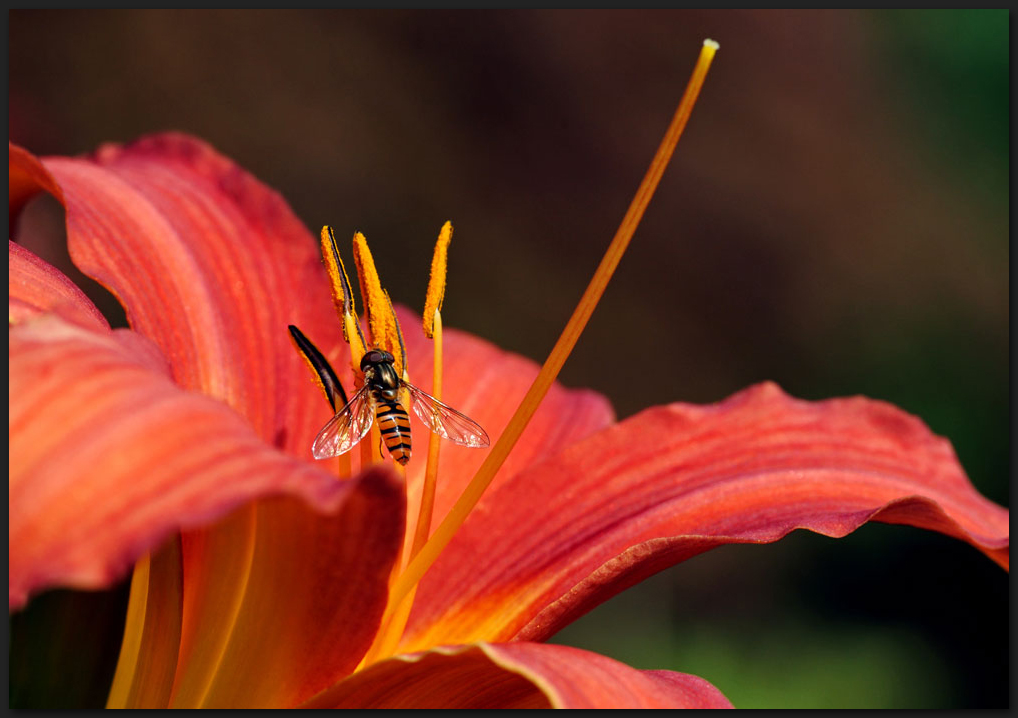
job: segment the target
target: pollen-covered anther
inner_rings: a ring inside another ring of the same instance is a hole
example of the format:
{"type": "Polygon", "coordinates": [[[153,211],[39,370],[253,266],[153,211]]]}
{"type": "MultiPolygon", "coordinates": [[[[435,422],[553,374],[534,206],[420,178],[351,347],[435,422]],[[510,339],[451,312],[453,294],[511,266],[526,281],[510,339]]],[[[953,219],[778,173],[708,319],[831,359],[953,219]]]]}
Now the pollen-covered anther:
{"type": "Polygon", "coordinates": [[[325,225],[321,232],[321,250],[324,263],[329,277],[335,306],[341,322],[344,338],[351,347],[351,365],[356,370],[364,353],[367,349],[356,312],[355,302],[349,280],[343,264],[332,227],[325,225]]]}
{"type": "Polygon", "coordinates": [[[425,335],[429,338],[433,338],[435,317],[436,312],[440,311],[446,286],[448,248],[451,241],[453,227],[448,220],[443,226],[435,246],[423,312],[423,326],[425,335]]]}
{"type": "Polygon", "coordinates": [[[348,401],[347,396],[334,370],[320,350],[295,325],[289,325],[288,329],[294,346],[311,371],[312,378],[322,391],[335,412],[341,409],[348,401]]]}
{"type": "Polygon", "coordinates": [[[371,338],[373,346],[382,347],[391,352],[395,353],[398,332],[394,324],[394,315],[390,310],[390,304],[383,289],[374,261],[365,236],[358,231],[353,238],[354,257],[371,338]]]}

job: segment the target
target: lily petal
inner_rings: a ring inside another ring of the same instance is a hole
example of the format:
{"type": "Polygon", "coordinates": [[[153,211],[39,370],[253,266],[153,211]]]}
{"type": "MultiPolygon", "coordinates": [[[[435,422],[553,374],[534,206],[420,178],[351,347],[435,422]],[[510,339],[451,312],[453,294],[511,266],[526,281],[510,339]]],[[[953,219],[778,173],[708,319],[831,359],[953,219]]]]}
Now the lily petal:
{"type": "MultiPolygon", "coordinates": [[[[313,435],[329,416],[282,330],[289,323],[299,324],[339,368],[347,366],[326,283],[314,242],[279,197],[203,143],[180,135],[161,135],[124,146],[106,146],[89,159],[48,158],[43,165],[23,151],[12,162],[26,164],[25,176],[41,178],[32,186],[55,193],[67,210],[68,240],[72,258],[81,270],[106,286],[122,301],[132,328],[153,339],[169,360],[173,378],[181,385],[220,398],[247,418],[262,438],[297,455],[307,456],[313,435]]],[[[244,604],[273,601],[273,587],[250,581],[271,541],[263,537],[265,507],[251,505],[210,530],[193,531],[183,536],[182,549],[186,580],[181,637],[182,666],[207,676],[217,673],[228,647],[243,637],[235,630],[244,604]],[[230,619],[210,623],[201,619],[202,611],[219,611],[231,605],[230,619]],[[215,635],[196,627],[216,625],[215,635]]],[[[448,340],[453,354],[471,370],[463,378],[473,401],[485,407],[480,420],[500,431],[537,370],[530,362],[463,335],[464,351],[456,351],[457,337],[448,340]]],[[[521,466],[611,421],[611,409],[604,399],[591,393],[553,391],[542,418],[519,444],[514,461],[521,466]]],[[[445,481],[438,506],[450,505],[482,456],[477,451],[443,456],[445,481]]],[[[208,685],[190,684],[187,676],[177,676],[177,698],[207,697],[208,685]]],[[[411,360],[430,364],[430,347],[421,338],[411,360]]],[[[303,544],[295,553],[303,555],[317,547],[303,544]]],[[[457,397],[456,382],[448,382],[451,397],[457,397]]]]}
{"type": "Polygon", "coordinates": [[[714,547],[729,543],[774,542],[798,527],[839,538],[871,520],[930,528],[969,542],[1006,568],[1009,554],[1009,512],[978,494],[965,475],[947,440],[937,437],[918,419],[886,403],[860,397],[811,403],[791,398],[769,382],[749,388],[714,406],[678,404],[650,409],[570,447],[487,495],[420,585],[401,650],[411,651],[432,645],[488,640],[543,640],[602,601],[658,571],[714,547]]]}
{"type": "Polygon", "coordinates": [[[354,670],[376,635],[387,600],[390,574],[402,548],[405,506],[402,480],[389,467],[378,467],[345,484],[354,487],[336,515],[319,515],[302,502],[285,497],[257,503],[256,548],[258,552],[229,642],[210,676],[207,663],[184,659],[186,673],[180,676],[172,705],[214,707],[289,707],[301,702],[354,670]]]}
{"type": "Polygon", "coordinates": [[[436,649],[421,653],[398,656],[371,666],[324,692],[302,706],[308,708],[550,708],[731,708],[731,703],[710,683],[695,676],[665,671],[640,671],[601,655],[565,646],[519,642],[508,644],[482,644],[436,649]]]}
{"type": "Polygon", "coordinates": [[[27,202],[40,192],[48,192],[58,199],[62,199],[59,187],[52,177],[35,157],[22,148],[9,142],[9,231],[13,228],[19,214],[27,202]]]}
{"type": "MultiPolygon", "coordinates": [[[[244,417],[262,442],[255,457],[273,446],[309,459],[311,440],[330,415],[289,343],[286,325],[299,324],[339,366],[346,363],[316,243],[278,195],[204,143],[180,134],[152,136],[126,146],[107,145],[89,158],[48,158],[43,163],[17,147],[11,150],[12,176],[29,178],[18,186],[52,192],[65,206],[70,257],[81,270],[107,287],[123,304],[131,327],[153,340],[168,360],[175,383],[224,401],[244,417]]],[[[186,665],[214,670],[228,645],[246,593],[255,562],[259,507],[250,505],[211,528],[199,527],[198,517],[184,513],[175,525],[196,527],[182,537],[183,563],[187,574],[179,650],[191,659],[186,665]],[[221,611],[224,605],[232,606],[231,620],[202,621],[203,611],[221,611]]],[[[292,477],[279,472],[277,492],[308,472],[320,480],[327,465],[301,465],[292,477]]],[[[255,480],[244,495],[252,499],[270,490],[255,480]]],[[[247,480],[241,464],[223,487],[247,480]]],[[[217,437],[196,434],[188,440],[199,445],[217,437]]],[[[337,489],[331,477],[330,490],[345,494],[349,488],[337,489]]],[[[181,696],[189,692],[187,680],[181,680],[181,696]]],[[[63,419],[50,413],[49,424],[63,419]]],[[[206,513],[208,520],[226,511],[206,513]]]]}
{"type": "Polygon", "coordinates": [[[274,450],[259,439],[243,419],[220,402],[181,389],[170,380],[164,358],[147,339],[127,330],[91,332],[53,315],[42,315],[9,328],[9,529],[9,608],[23,606],[30,592],[46,586],[100,587],[120,577],[134,560],[175,531],[204,523],[257,496],[291,492],[322,508],[335,507],[350,490],[326,472],[274,450]]]}
{"type": "Polygon", "coordinates": [[[328,300],[329,289],[314,240],[279,195],[198,140],[177,133],[148,137],[126,146],[106,145],[89,158],[47,158],[41,162],[20,148],[11,147],[11,176],[28,178],[12,191],[12,206],[32,189],[50,191],[65,205],[69,251],[76,266],[110,290],[122,302],[132,328],[155,341],[169,360],[176,383],[222,400],[244,415],[264,440],[306,457],[314,433],[328,417],[291,348],[285,326],[297,323],[321,345],[338,345],[339,329],[328,300]]]}
{"type": "Polygon", "coordinates": [[[44,312],[51,312],[83,327],[96,330],[109,329],[109,324],[95,306],[76,285],[61,272],[28,250],[9,240],[9,321],[13,323],[44,312]]]}

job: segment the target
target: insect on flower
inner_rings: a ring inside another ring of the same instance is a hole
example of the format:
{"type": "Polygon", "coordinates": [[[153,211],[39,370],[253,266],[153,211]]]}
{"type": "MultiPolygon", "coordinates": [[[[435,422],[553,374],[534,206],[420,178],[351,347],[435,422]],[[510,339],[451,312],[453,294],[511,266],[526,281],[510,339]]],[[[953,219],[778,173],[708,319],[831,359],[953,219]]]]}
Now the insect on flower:
{"type": "MultiPolygon", "coordinates": [[[[373,343],[368,345],[353,315],[352,295],[332,228],[325,226],[322,233],[322,250],[333,285],[334,295],[344,327],[344,336],[356,346],[363,383],[349,401],[336,374],[326,358],[296,326],[290,325],[289,330],[295,347],[311,368],[314,377],[336,413],[319,432],[312,445],[312,455],[319,460],[339,456],[348,452],[364,438],[377,420],[380,438],[379,453],[383,442],[395,461],[404,466],[410,461],[412,449],[411,428],[406,406],[410,406],[432,432],[459,445],[475,448],[489,447],[489,436],[479,424],[408,381],[406,377],[407,358],[402,332],[388,296],[381,287],[363,235],[355,235],[354,246],[358,267],[364,269],[367,280],[362,282],[373,343]],[[398,362],[392,352],[399,350],[398,362]]],[[[429,283],[428,302],[434,303],[433,315],[440,326],[437,308],[444,290],[444,270],[438,267],[429,283]]],[[[440,266],[451,235],[451,224],[445,223],[436,250],[440,266]]],[[[434,322],[425,326],[425,333],[432,336],[435,332],[434,322]]]]}
{"type": "Polygon", "coordinates": [[[320,431],[312,445],[312,454],[317,459],[325,459],[344,454],[363,439],[377,418],[382,440],[395,461],[403,465],[409,461],[412,449],[409,416],[400,401],[400,395],[404,390],[409,396],[415,413],[435,433],[459,445],[480,448],[489,446],[489,439],[484,429],[471,419],[398,376],[394,367],[395,358],[387,351],[376,348],[364,353],[360,365],[364,378],[364,384],[353,397],[320,431]]]}
{"type": "MultiPolygon", "coordinates": [[[[304,461],[313,436],[311,391],[290,379],[294,359],[266,338],[293,317],[323,339],[330,354],[347,359],[373,427],[379,404],[373,382],[401,407],[415,406],[405,356],[423,356],[426,338],[433,351],[431,393],[443,399],[441,313],[450,222],[441,228],[421,322],[407,348],[362,234],[354,234],[354,250],[370,341],[366,344],[332,230],[322,229],[322,253],[348,351],[323,304],[302,301],[327,292],[304,228],[278,195],[200,141],[174,134],[104,148],[91,158],[38,158],[10,145],[11,216],[30,195],[47,190],[65,204],[70,252],[86,273],[109,283],[137,327],[114,331],[70,279],[13,242],[10,246],[10,610],[47,586],[108,586],[143,549],[132,578],[121,649],[108,707],[731,707],[709,681],[673,671],[638,670],[587,650],[543,643],[568,623],[639,579],[722,544],[771,543],[799,528],[838,538],[873,520],[929,528],[969,542],[1006,569],[1009,565],[1009,512],[978,494],[946,439],[892,405],[859,397],[805,403],[767,382],[707,407],[671,402],[616,423],[608,399],[555,382],[629,242],[684,125],[718,44],[706,40],[689,86],[634,202],[546,363],[538,368],[461,331],[446,337],[459,362],[449,389],[499,436],[483,463],[448,461],[438,477],[440,434],[432,433],[424,472],[373,467],[374,438],[365,442],[357,473],[344,453],[333,473],[304,461]],[[439,477],[444,485],[440,523],[432,528],[439,477]],[[514,471],[500,471],[513,451],[514,471]]],[[[331,408],[330,415],[343,415],[349,399],[324,355],[292,324],[289,332],[331,408]]]]}

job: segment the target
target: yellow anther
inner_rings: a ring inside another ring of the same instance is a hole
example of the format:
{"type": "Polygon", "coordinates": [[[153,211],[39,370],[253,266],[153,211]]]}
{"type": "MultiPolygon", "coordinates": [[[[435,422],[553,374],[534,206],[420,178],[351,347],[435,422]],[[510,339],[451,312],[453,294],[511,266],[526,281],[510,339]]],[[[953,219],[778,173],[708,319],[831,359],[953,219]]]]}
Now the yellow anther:
{"type": "MultiPolygon", "coordinates": [[[[321,229],[321,252],[331,284],[334,302],[338,315],[342,318],[348,314],[355,314],[355,302],[350,290],[349,281],[339,253],[334,233],[331,227],[327,225],[321,229]]],[[[345,336],[349,343],[350,338],[345,336]]]]}
{"type": "Polygon", "coordinates": [[[393,355],[395,360],[395,368],[397,375],[407,381],[407,361],[405,345],[403,337],[395,311],[388,293],[383,288],[383,293],[386,301],[387,313],[387,331],[391,332],[389,339],[390,342],[394,341],[394,345],[388,348],[393,355]]]}
{"type": "Polygon", "coordinates": [[[423,313],[423,325],[425,334],[428,338],[432,338],[434,333],[434,318],[435,312],[441,309],[446,285],[448,247],[451,241],[453,227],[448,220],[443,226],[435,246],[423,313]]]}
{"type": "Polygon", "coordinates": [[[357,317],[354,298],[346,272],[340,256],[337,243],[332,228],[326,224],[321,230],[321,251],[332,288],[333,297],[337,312],[341,320],[344,338],[351,347],[351,363],[354,369],[359,369],[360,360],[366,350],[365,342],[357,317]]]}
{"type": "Polygon", "coordinates": [[[360,284],[362,298],[366,306],[365,310],[371,337],[372,344],[393,353],[397,339],[389,304],[383,289],[366,238],[359,232],[354,235],[353,242],[354,257],[360,284]]]}

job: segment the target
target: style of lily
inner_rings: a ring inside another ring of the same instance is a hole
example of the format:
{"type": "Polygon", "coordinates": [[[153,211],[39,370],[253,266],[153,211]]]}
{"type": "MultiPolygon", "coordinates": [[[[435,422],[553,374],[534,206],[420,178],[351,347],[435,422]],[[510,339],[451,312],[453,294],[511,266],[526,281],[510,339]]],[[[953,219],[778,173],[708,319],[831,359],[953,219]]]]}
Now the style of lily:
{"type": "Polygon", "coordinates": [[[10,217],[41,191],[64,204],[71,259],[121,300],[131,329],[113,329],[69,278],[16,243],[9,244],[9,609],[19,610],[33,593],[52,586],[107,587],[134,566],[126,627],[109,706],[723,707],[731,703],[703,678],[667,671],[638,670],[591,652],[541,642],[592,607],[656,572],[724,543],[772,543],[798,528],[841,538],[870,520],[929,528],[966,541],[1007,570],[1009,563],[1009,514],[974,489],[945,439],[934,436],[920,420],[888,404],[859,397],[810,403],[789,397],[773,384],[756,385],[712,406],[669,403],[615,424],[609,402],[591,391],[565,389],[554,381],[629,239],[686,121],[715,47],[707,45],[649,176],[580,305],[543,368],[440,323],[449,225],[441,233],[423,318],[389,304],[362,236],[354,243],[367,323],[364,334],[332,233],[323,231],[324,271],[313,239],[279,196],[199,140],[175,134],[148,137],[127,146],[104,146],[89,158],[39,158],[10,145],[10,217]],[[396,350],[402,337],[406,359],[396,368],[421,388],[473,418],[497,439],[489,450],[443,444],[420,422],[413,426],[420,448],[404,469],[380,453],[376,435],[335,459],[315,462],[309,450],[318,431],[342,404],[336,386],[357,387],[360,355],[371,345],[396,350]],[[292,347],[288,324],[312,341],[292,347]],[[316,370],[310,381],[302,354],[316,370]]]}

